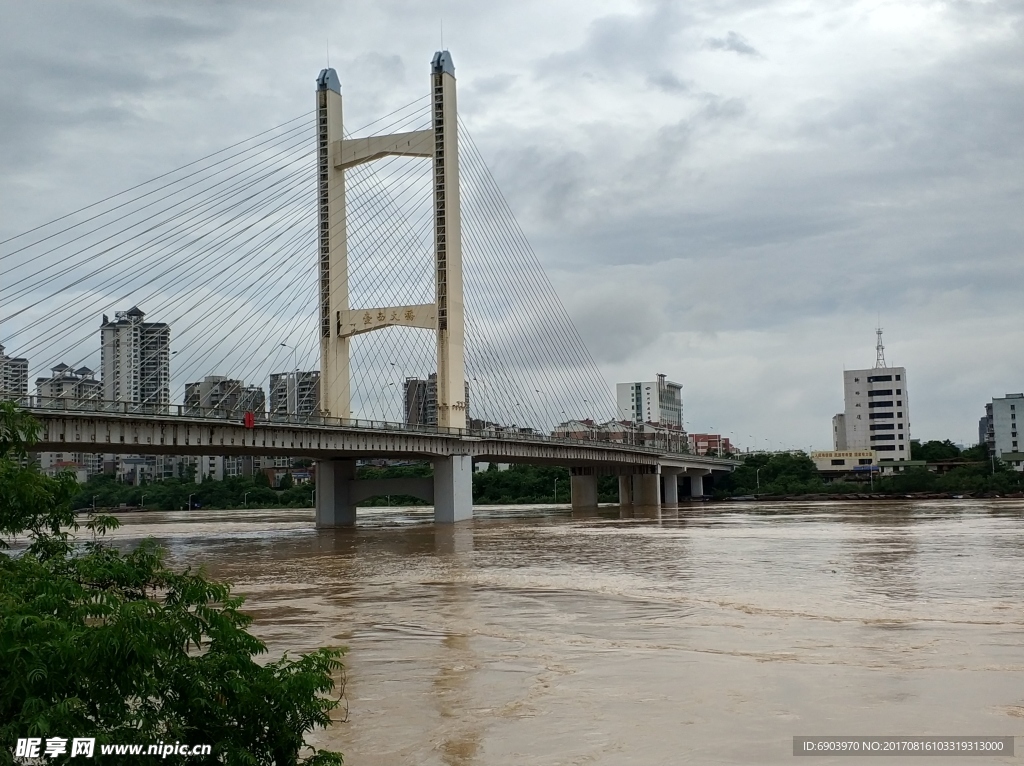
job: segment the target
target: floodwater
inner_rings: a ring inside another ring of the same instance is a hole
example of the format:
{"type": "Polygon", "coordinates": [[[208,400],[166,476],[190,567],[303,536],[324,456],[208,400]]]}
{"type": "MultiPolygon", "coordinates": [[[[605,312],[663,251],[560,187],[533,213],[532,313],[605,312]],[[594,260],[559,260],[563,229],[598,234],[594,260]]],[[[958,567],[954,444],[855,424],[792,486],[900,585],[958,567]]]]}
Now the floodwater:
{"type": "MultiPolygon", "coordinates": [[[[793,735],[1024,735],[1024,501],[949,500],[840,503],[713,504],[629,513],[612,506],[581,517],[556,506],[478,509],[473,523],[435,528],[423,511],[366,509],[356,530],[316,531],[311,510],[126,514],[117,538],[157,537],[168,548],[173,566],[204,564],[212,575],[234,582],[273,656],[329,645],[346,645],[348,720],[314,736],[316,745],[342,750],[350,766],[468,766],[791,763],[793,735]]],[[[942,764],[1012,762],[1012,757],[944,757],[942,764]]],[[[857,757],[810,757],[798,763],[856,764],[857,757]]]]}

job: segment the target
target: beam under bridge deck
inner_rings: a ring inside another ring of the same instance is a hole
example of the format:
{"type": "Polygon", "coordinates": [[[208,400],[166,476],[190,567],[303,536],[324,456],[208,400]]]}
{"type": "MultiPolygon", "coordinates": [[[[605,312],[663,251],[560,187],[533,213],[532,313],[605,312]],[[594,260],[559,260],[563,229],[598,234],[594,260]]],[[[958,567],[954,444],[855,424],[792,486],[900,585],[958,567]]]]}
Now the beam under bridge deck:
{"type": "Polygon", "coordinates": [[[713,471],[732,471],[737,461],[661,452],[655,449],[617,443],[583,442],[524,436],[500,436],[408,430],[396,424],[375,423],[340,425],[259,421],[253,429],[232,420],[186,416],[31,409],[42,427],[36,451],[138,454],[205,455],[269,455],[313,458],[318,461],[317,524],[326,527],[351,525],[355,520],[355,504],[375,494],[413,494],[434,503],[437,522],[454,522],[471,518],[472,462],[478,460],[572,466],[573,506],[596,506],[598,475],[617,475],[626,480],[620,487],[632,485],[632,497],[619,498],[624,503],[658,504],[659,473],[705,475],[713,471]],[[355,479],[355,459],[385,458],[430,460],[435,466],[432,486],[377,487],[355,479]]]}

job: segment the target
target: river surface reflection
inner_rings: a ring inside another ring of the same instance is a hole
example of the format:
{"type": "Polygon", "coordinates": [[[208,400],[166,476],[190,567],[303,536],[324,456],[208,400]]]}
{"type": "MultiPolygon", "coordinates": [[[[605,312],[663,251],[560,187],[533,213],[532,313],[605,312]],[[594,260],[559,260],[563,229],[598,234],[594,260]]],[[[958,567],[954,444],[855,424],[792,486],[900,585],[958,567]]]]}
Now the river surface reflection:
{"type": "MultiPolygon", "coordinates": [[[[172,566],[204,565],[213,576],[234,582],[273,656],[328,645],[347,645],[349,720],[315,736],[317,746],[340,749],[351,766],[398,765],[714,764],[791,763],[793,735],[1024,735],[1024,501],[950,501],[704,505],[626,513],[613,506],[582,516],[556,506],[478,509],[473,523],[436,528],[425,511],[366,509],[356,530],[316,531],[311,510],[125,514],[117,538],[156,537],[167,547],[172,566]]],[[[850,758],[814,758],[815,763],[855,764],[850,758]]],[[[964,758],[963,762],[1011,762],[1010,758],[964,758]]]]}

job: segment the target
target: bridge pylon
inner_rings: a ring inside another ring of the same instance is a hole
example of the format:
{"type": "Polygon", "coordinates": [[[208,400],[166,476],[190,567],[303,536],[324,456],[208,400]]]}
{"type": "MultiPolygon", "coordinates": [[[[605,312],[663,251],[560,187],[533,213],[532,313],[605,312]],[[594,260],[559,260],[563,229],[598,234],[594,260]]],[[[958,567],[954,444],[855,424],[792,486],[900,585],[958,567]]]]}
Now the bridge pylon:
{"type": "Polygon", "coordinates": [[[456,84],[452,59],[449,51],[437,51],[431,64],[431,101],[432,123],[431,129],[356,139],[344,139],[341,86],[335,70],[327,68],[318,76],[317,99],[319,266],[319,330],[321,337],[321,409],[332,417],[351,418],[350,339],[355,335],[396,325],[434,330],[437,338],[437,375],[438,425],[443,428],[466,428],[464,339],[465,331],[462,267],[456,84]],[[432,159],[435,256],[435,303],[417,305],[351,308],[349,304],[345,169],[388,156],[416,156],[432,159]]]}
{"type": "MultiPolygon", "coordinates": [[[[430,94],[432,125],[430,129],[356,139],[344,138],[341,84],[334,69],[323,69],[318,77],[316,99],[318,162],[317,173],[319,245],[319,330],[321,341],[321,409],[330,417],[351,418],[350,340],[353,336],[391,326],[424,328],[436,332],[438,427],[464,430],[467,425],[465,370],[465,332],[458,153],[458,123],[454,66],[449,51],[437,51],[431,63],[430,94]],[[429,304],[352,308],[349,299],[345,170],[387,156],[423,157],[432,160],[435,273],[435,301],[429,304]]],[[[356,480],[351,460],[327,460],[318,464],[317,525],[324,528],[355,524],[355,503],[368,492],[388,492],[387,488],[356,480]]],[[[472,458],[467,454],[447,454],[435,456],[433,487],[429,494],[435,506],[435,522],[452,523],[472,518],[472,458]]],[[[391,494],[404,494],[397,484],[391,494]]]]}

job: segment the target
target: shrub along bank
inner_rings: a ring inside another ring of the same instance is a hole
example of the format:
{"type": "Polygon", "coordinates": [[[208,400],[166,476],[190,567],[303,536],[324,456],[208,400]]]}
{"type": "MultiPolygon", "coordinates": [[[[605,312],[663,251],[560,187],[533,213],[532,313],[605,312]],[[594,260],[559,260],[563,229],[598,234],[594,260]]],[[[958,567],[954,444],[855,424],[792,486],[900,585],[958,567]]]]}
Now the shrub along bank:
{"type": "Polygon", "coordinates": [[[912,454],[915,460],[937,461],[962,459],[969,462],[944,473],[933,472],[922,466],[912,467],[901,473],[874,477],[873,486],[863,482],[824,482],[809,456],[805,452],[749,455],[735,472],[716,480],[715,497],[721,499],[748,495],[772,496],[818,494],[858,494],[868,492],[875,494],[939,493],[968,494],[1014,494],[1024,491],[1024,475],[999,461],[991,459],[983,445],[962,451],[947,440],[921,443],[912,442],[912,454]]]}

